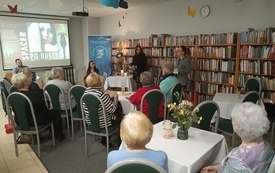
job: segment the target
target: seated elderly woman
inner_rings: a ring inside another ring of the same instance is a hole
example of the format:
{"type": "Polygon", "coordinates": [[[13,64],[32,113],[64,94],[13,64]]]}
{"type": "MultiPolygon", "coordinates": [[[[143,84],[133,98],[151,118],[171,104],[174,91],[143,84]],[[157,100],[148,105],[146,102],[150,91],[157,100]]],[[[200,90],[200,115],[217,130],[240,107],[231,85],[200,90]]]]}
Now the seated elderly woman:
{"type": "MultiPolygon", "coordinates": [[[[101,85],[101,81],[100,76],[96,73],[92,73],[87,76],[86,81],[88,87],[85,92],[86,93],[92,93],[98,96],[102,101],[103,102],[106,113],[106,118],[108,127],[111,126],[115,125],[120,124],[122,115],[122,108],[118,101],[118,97],[117,93],[113,92],[107,94],[102,91],[101,85]]],[[[101,107],[98,108],[99,116],[99,120],[100,128],[105,128],[104,119],[102,109],[101,107]]],[[[89,117],[89,115],[88,108],[85,108],[86,122],[89,127],[91,124],[89,117]]],[[[102,136],[101,143],[102,145],[106,145],[106,138],[102,136]]]]}
{"type": "Polygon", "coordinates": [[[132,158],[140,158],[149,160],[157,164],[162,167],[168,172],[168,159],[166,153],[162,151],[157,151],[150,149],[146,148],[146,144],[150,142],[153,132],[153,126],[149,119],[142,113],[138,111],[133,111],[128,114],[124,116],[120,126],[120,135],[122,140],[126,145],[126,150],[117,150],[111,151],[108,155],[107,162],[107,166],[109,167],[118,162],[125,159],[132,158]]]}
{"type": "MultiPolygon", "coordinates": [[[[37,125],[41,125],[51,121],[53,121],[54,125],[55,136],[60,143],[65,137],[62,131],[62,120],[59,111],[54,109],[48,110],[46,106],[45,102],[43,99],[43,90],[29,90],[29,87],[32,81],[32,79],[26,75],[22,73],[18,73],[18,74],[13,75],[12,80],[13,85],[14,85],[18,88],[20,92],[24,94],[29,98],[32,103],[37,123],[37,125]]],[[[32,126],[34,125],[33,118],[32,120],[31,111],[29,107],[26,111],[29,125],[32,126]]],[[[18,123],[17,118],[15,115],[15,119],[16,123],[18,123]]]]}
{"type": "Polygon", "coordinates": [[[173,63],[169,62],[167,62],[163,64],[162,69],[163,78],[162,79],[159,86],[161,90],[165,94],[166,98],[166,105],[167,105],[173,101],[172,99],[171,92],[172,89],[174,85],[175,85],[180,82],[178,80],[174,75],[174,67],[173,63]]]}
{"type": "MultiPolygon", "coordinates": [[[[33,80],[31,82],[30,87],[29,85],[29,90],[36,90],[43,89],[44,83],[41,77],[38,82],[38,84],[34,82],[33,81],[33,80]]],[[[33,78],[33,74],[30,68],[26,66],[24,66],[20,68],[19,71],[20,72],[24,73],[26,75],[31,78],[32,80],[33,78]]]]}
{"type": "MultiPolygon", "coordinates": [[[[60,67],[55,67],[51,69],[51,76],[53,80],[50,80],[49,79],[48,84],[52,84],[56,85],[62,89],[64,93],[65,97],[65,101],[64,98],[61,94],[59,97],[60,104],[61,110],[68,110],[69,108],[69,106],[68,93],[70,89],[73,85],[68,81],[65,81],[64,78],[64,72],[62,68],[60,67]]],[[[74,98],[73,95],[70,95],[71,99],[72,108],[76,108],[76,103],[74,98]]]]}
{"type": "Polygon", "coordinates": [[[220,164],[205,167],[201,171],[201,173],[214,172],[231,172],[238,173],[236,172],[262,173],[267,172],[270,163],[272,159],[274,154],[273,150],[267,142],[263,139],[263,135],[269,130],[270,123],[267,117],[266,111],[259,106],[250,102],[245,102],[234,107],[231,114],[233,128],[235,133],[241,138],[242,142],[240,146],[234,149],[224,158],[220,164]]]}
{"type": "MultiPolygon", "coordinates": [[[[152,75],[149,71],[145,71],[140,74],[140,82],[142,83],[142,87],[138,88],[134,94],[130,96],[130,102],[135,105],[140,105],[141,101],[142,98],[144,94],[148,91],[153,89],[157,89],[160,90],[159,86],[154,84],[153,80],[153,76],[152,75]]],[[[159,106],[158,113],[159,117],[158,117],[160,121],[163,120],[164,110],[163,104],[160,104],[159,106]]],[[[143,113],[147,116],[149,116],[149,106],[147,102],[144,102],[143,107],[143,113]]]]}

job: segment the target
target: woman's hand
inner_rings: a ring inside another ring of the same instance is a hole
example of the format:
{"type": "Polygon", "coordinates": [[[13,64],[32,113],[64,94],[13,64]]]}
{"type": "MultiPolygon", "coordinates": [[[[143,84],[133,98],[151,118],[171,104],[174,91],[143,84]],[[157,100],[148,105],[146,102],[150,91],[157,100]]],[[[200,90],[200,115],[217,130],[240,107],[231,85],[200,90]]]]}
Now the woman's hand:
{"type": "Polygon", "coordinates": [[[219,167],[218,163],[217,165],[212,165],[205,167],[201,169],[200,173],[214,173],[218,172],[219,167]]]}

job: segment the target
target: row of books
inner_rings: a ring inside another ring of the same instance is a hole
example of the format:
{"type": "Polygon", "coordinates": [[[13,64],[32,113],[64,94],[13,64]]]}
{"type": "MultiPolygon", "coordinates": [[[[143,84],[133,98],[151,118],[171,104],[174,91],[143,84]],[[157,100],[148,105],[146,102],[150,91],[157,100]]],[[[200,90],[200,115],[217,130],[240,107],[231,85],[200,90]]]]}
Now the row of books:
{"type": "Polygon", "coordinates": [[[228,46],[226,47],[199,47],[198,50],[198,57],[207,58],[236,58],[236,46],[228,46]]]}
{"type": "Polygon", "coordinates": [[[232,86],[226,86],[213,84],[205,83],[197,83],[196,87],[198,92],[210,95],[216,95],[214,94],[218,92],[221,93],[234,93],[234,87],[232,86]]]}
{"type": "Polygon", "coordinates": [[[115,48],[122,47],[120,48],[129,47],[134,47],[138,45],[140,45],[142,47],[146,47],[153,46],[150,43],[150,38],[144,38],[142,39],[129,39],[122,41],[116,41],[112,42],[112,47],[117,47],[115,48]]]}
{"type": "Polygon", "coordinates": [[[198,45],[204,45],[221,44],[236,44],[237,42],[237,38],[238,34],[236,33],[219,33],[217,34],[200,34],[198,37],[198,45]]]}
{"type": "MultiPolygon", "coordinates": [[[[171,56],[169,57],[173,56],[176,57],[177,56],[176,52],[176,48],[174,47],[166,47],[168,48],[163,48],[163,55],[166,56],[171,56]]],[[[194,57],[195,47],[188,47],[188,48],[190,52],[190,56],[193,57],[194,57]]]]}
{"type": "Polygon", "coordinates": [[[241,60],[240,63],[240,72],[243,72],[253,74],[270,75],[274,75],[275,73],[275,65],[273,61],[262,61],[256,60],[258,61],[241,60]]]}
{"type": "Polygon", "coordinates": [[[186,92],[185,90],[184,95],[184,99],[189,101],[194,102],[195,100],[194,92],[186,92]]]}
{"type": "Polygon", "coordinates": [[[235,75],[233,74],[218,72],[210,72],[202,71],[198,71],[197,76],[198,81],[201,82],[211,82],[218,83],[222,85],[227,84],[231,84],[233,85],[234,83],[235,75]]]}
{"type": "Polygon", "coordinates": [[[255,30],[254,28],[248,28],[248,31],[242,32],[241,33],[241,44],[260,44],[266,44],[275,43],[275,28],[273,27],[269,27],[264,29],[259,29],[255,30]]]}
{"type": "Polygon", "coordinates": [[[252,75],[240,74],[238,76],[238,87],[242,87],[242,88],[244,87],[247,80],[251,78],[256,78],[254,77],[258,78],[258,79],[261,83],[263,91],[264,90],[270,90],[275,91],[275,79],[272,77],[266,77],[260,76],[262,77],[252,75]]]}
{"type": "Polygon", "coordinates": [[[198,70],[207,70],[224,71],[235,71],[235,61],[229,60],[226,61],[213,59],[199,59],[197,63],[198,70]]]}
{"type": "Polygon", "coordinates": [[[147,64],[151,66],[160,66],[166,61],[162,58],[147,58],[147,64]]]}
{"type": "Polygon", "coordinates": [[[240,57],[243,58],[260,58],[271,59],[275,59],[275,45],[271,46],[256,46],[258,47],[252,46],[242,46],[240,50],[240,57]]]}
{"type": "Polygon", "coordinates": [[[198,95],[198,96],[193,99],[195,99],[194,102],[196,103],[200,103],[207,100],[213,100],[213,97],[215,96],[205,95],[198,95]]]}
{"type": "Polygon", "coordinates": [[[163,34],[159,35],[155,34],[151,34],[149,38],[151,39],[152,45],[153,46],[165,46],[165,42],[167,36],[168,37],[171,35],[167,34],[163,34]]]}
{"type": "Polygon", "coordinates": [[[165,46],[183,46],[181,45],[186,46],[195,46],[195,40],[196,36],[195,35],[191,35],[189,36],[167,36],[165,39],[165,46]]]}

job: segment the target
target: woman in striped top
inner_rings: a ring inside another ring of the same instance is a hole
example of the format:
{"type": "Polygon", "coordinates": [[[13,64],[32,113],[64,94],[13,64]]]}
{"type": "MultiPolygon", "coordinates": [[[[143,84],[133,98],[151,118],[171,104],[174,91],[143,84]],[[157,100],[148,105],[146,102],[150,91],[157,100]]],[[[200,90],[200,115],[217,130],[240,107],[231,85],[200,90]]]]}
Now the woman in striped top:
{"type": "MultiPolygon", "coordinates": [[[[102,91],[101,84],[100,76],[96,73],[92,73],[88,75],[86,79],[86,83],[88,88],[86,89],[85,93],[92,93],[98,96],[102,101],[104,105],[103,105],[105,109],[106,113],[106,118],[108,127],[114,125],[116,125],[121,122],[116,120],[117,117],[114,115],[117,109],[118,101],[118,97],[117,93],[110,93],[106,94],[102,91]]],[[[98,109],[99,115],[99,120],[100,128],[105,128],[103,112],[101,105],[98,109]]],[[[87,108],[85,106],[85,115],[87,126],[91,126],[91,122],[89,116],[89,112],[87,108]]],[[[105,145],[106,145],[106,143],[104,137],[101,141],[102,144],[105,145]]]]}

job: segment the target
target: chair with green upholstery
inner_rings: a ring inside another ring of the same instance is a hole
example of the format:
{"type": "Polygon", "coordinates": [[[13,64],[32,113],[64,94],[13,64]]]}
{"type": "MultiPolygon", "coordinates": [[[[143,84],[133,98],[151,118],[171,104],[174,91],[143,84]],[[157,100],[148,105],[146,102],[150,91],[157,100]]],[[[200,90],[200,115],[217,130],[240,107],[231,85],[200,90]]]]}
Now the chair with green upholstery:
{"type": "MultiPolygon", "coordinates": [[[[231,119],[227,119],[221,118],[220,117],[218,127],[218,131],[221,131],[227,134],[232,137],[232,147],[234,147],[235,143],[235,134],[233,128],[232,122],[231,119]]],[[[257,104],[260,98],[258,92],[254,91],[251,91],[247,93],[243,96],[242,102],[251,102],[255,104],[257,104]]],[[[214,125],[214,123],[211,124],[214,125]]]]}
{"type": "Polygon", "coordinates": [[[182,93],[183,89],[181,84],[179,83],[176,84],[172,87],[171,94],[170,94],[172,98],[172,103],[177,103],[178,105],[180,101],[181,103],[182,99],[182,93]],[[178,100],[177,95],[176,97],[175,93],[179,93],[179,99],[181,100],[178,100]]]}
{"type": "Polygon", "coordinates": [[[262,86],[259,78],[251,78],[247,80],[245,84],[244,89],[246,92],[252,91],[256,91],[261,97],[262,86]]]}
{"type": "Polygon", "coordinates": [[[141,100],[140,107],[140,111],[143,112],[143,107],[142,105],[144,104],[145,100],[148,102],[149,108],[149,117],[147,117],[151,120],[152,124],[155,124],[159,122],[158,117],[158,113],[159,105],[162,104],[163,104],[164,110],[164,114],[163,116],[165,120],[166,118],[166,108],[165,104],[166,100],[164,93],[160,90],[156,89],[152,89],[152,90],[147,91],[143,96],[141,100]]]}
{"type": "MultiPolygon", "coordinates": [[[[49,107],[47,108],[53,109],[51,108],[57,109],[60,113],[61,117],[66,118],[67,129],[68,131],[68,137],[70,137],[69,117],[70,116],[69,112],[69,108],[64,109],[66,110],[61,110],[59,97],[60,97],[61,94],[62,99],[66,100],[65,97],[64,91],[58,86],[54,84],[47,84],[44,88],[44,97],[46,104],[49,107]],[[47,100],[49,100],[50,104],[50,106],[48,105],[47,100]]],[[[68,105],[66,104],[65,104],[66,106],[68,105]]]]}
{"type": "MultiPolygon", "coordinates": [[[[170,97],[172,97],[172,103],[177,103],[178,105],[180,101],[181,103],[182,99],[182,95],[183,91],[182,93],[183,90],[182,85],[179,83],[175,84],[172,88],[170,93],[170,97]],[[177,96],[176,92],[177,94],[178,92],[178,98],[177,96]]],[[[174,117],[171,116],[171,110],[170,112],[168,108],[166,113],[167,115],[167,119],[169,119],[174,122],[177,121],[174,117]]]]}
{"type": "Polygon", "coordinates": [[[85,113],[84,108],[84,106],[81,106],[81,110],[83,119],[84,132],[85,140],[85,149],[86,155],[88,158],[88,145],[87,136],[88,134],[106,137],[107,153],[109,152],[109,140],[111,135],[118,131],[119,131],[119,125],[111,126],[109,127],[107,126],[106,113],[103,102],[102,101],[98,96],[92,93],[86,93],[81,97],[80,104],[81,105],[85,104],[85,107],[88,109],[89,115],[88,115],[91,122],[91,126],[87,126],[85,113]],[[100,128],[99,118],[99,114],[98,109],[101,106],[104,118],[104,120],[105,128],[100,128]]]}
{"type": "Polygon", "coordinates": [[[129,158],[131,159],[126,159],[118,162],[113,165],[106,170],[105,173],[167,173],[162,167],[153,162],[149,160],[138,158],[129,158]]]}
{"type": "Polygon", "coordinates": [[[244,95],[244,96],[242,100],[242,102],[251,102],[255,104],[259,104],[260,96],[258,92],[256,91],[250,91],[248,92],[244,95]]]}
{"type": "MultiPolygon", "coordinates": [[[[5,87],[3,82],[1,80],[0,82],[1,97],[2,103],[2,107],[5,113],[5,117],[6,116],[8,115],[7,102],[7,98],[9,94],[5,87]]],[[[9,122],[10,124],[10,120],[9,118],[9,122]]]]}
{"type": "Polygon", "coordinates": [[[73,85],[75,86],[71,87],[68,93],[69,104],[70,108],[71,119],[72,135],[72,140],[74,140],[74,121],[79,121],[80,123],[81,131],[82,129],[82,114],[81,109],[80,100],[86,89],[83,85],[73,85]],[[72,101],[70,95],[73,95],[76,103],[76,110],[74,111],[73,112],[72,101]]]}
{"type": "Polygon", "coordinates": [[[212,132],[213,130],[216,134],[217,132],[220,113],[220,109],[217,103],[213,101],[208,100],[203,102],[202,102],[198,105],[197,105],[193,111],[194,113],[197,109],[200,110],[196,113],[198,118],[201,117],[203,117],[198,125],[199,128],[204,130],[209,131],[210,126],[213,126],[212,127],[212,132]],[[214,115],[215,115],[215,123],[212,125],[211,125],[211,121],[214,115]]]}
{"type": "Polygon", "coordinates": [[[18,88],[16,86],[12,85],[11,85],[9,89],[9,92],[10,94],[14,92],[19,92],[18,88]]]}
{"type": "Polygon", "coordinates": [[[3,83],[5,87],[8,92],[10,91],[10,87],[14,84],[12,84],[10,78],[6,77],[5,76],[2,80],[3,83]]]}
{"type": "Polygon", "coordinates": [[[53,123],[52,121],[43,125],[37,125],[36,118],[34,112],[33,106],[30,100],[27,96],[23,94],[18,92],[14,92],[9,95],[7,99],[7,103],[11,106],[15,116],[12,116],[10,112],[12,111],[9,111],[9,115],[12,123],[13,129],[14,140],[15,150],[16,156],[18,156],[18,149],[16,137],[18,132],[19,133],[28,134],[32,134],[36,135],[37,141],[38,150],[38,154],[39,158],[41,157],[40,144],[40,140],[39,136],[40,132],[48,128],[49,127],[51,127],[52,135],[53,145],[55,145],[54,128],[53,123]],[[34,126],[30,126],[28,122],[26,111],[26,109],[27,104],[30,108],[34,124],[34,126]],[[15,127],[15,122],[14,118],[16,117],[18,121],[18,123],[15,127]]]}

